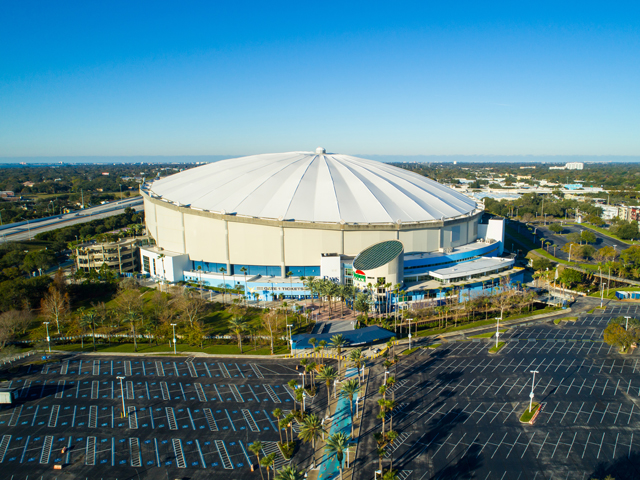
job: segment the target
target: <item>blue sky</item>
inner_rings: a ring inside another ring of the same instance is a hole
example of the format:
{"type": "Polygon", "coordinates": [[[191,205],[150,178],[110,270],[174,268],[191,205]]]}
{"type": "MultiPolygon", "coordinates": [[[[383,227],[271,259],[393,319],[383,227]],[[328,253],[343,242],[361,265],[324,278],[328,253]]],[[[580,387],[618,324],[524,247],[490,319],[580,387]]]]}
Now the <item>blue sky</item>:
{"type": "Polygon", "coordinates": [[[620,2],[294,2],[40,2],[4,0],[0,16],[0,156],[149,155],[233,155],[311,149],[321,145],[334,152],[380,155],[640,155],[640,4],[620,2]]]}

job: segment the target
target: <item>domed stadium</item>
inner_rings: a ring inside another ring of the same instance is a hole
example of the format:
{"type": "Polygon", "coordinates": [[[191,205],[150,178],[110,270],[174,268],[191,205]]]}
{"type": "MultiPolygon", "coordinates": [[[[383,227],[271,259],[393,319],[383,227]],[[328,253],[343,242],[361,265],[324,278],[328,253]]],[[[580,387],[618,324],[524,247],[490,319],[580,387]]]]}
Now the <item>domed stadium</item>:
{"type": "MultiPolygon", "coordinates": [[[[295,152],[255,155],[219,161],[190,169],[141,186],[148,235],[155,240],[155,247],[142,250],[143,272],[167,281],[198,281],[210,285],[251,283],[262,294],[298,297],[307,295],[299,278],[311,276],[329,278],[341,283],[354,283],[353,260],[367,248],[393,240],[402,246],[399,261],[390,262],[396,270],[387,274],[402,284],[409,268],[410,279],[418,282],[429,253],[439,256],[453,254],[456,249],[478,244],[479,220],[483,213],[474,200],[421,175],[388,164],[347,155],[328,153],[321,147],[314,152],[295,152]]],[[[379,281],[375,275],[366,281],[379,281]]]]}

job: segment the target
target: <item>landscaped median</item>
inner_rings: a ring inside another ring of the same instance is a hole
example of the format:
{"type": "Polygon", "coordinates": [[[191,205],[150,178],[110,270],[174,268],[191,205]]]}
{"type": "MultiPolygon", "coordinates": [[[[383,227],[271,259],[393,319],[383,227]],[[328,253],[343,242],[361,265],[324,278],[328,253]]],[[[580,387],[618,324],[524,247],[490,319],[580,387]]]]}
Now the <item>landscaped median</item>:
{"type": "Polygon", "coordinates": [[[577,321],[578,318],[576,317],[565,317],[567,318],[563,318],[555,319],[554,322],[555,325],[559,325],[562,322],[573,322],[577,321]]]}
{"type": "Polygon", "coordinates": [[[531,410],[528,405],[523,413],[520,418],[520,422],[523,423],[533,424],[540,410],[541,406],[539,403],[533,402],[531,410]]]}
{"type": "MultiPolygon", "coordinates": [[[[488,332],[471,336],[467,337],[470,338],[491,338],[495,336],[495,332],[493,331],[489,332],[488,332]]],[[[507,329],[503,329],[498,331],[501,334],[507,331],[507,329]]]]}
{"type": "Polygon", "coordinates": [[[496,347],[496,345],[495,345],[489,349],[489,353],[495,353],[499,352],[501,348],[503,348],[506,344],[506,342],[499,342],[496,347]]]}

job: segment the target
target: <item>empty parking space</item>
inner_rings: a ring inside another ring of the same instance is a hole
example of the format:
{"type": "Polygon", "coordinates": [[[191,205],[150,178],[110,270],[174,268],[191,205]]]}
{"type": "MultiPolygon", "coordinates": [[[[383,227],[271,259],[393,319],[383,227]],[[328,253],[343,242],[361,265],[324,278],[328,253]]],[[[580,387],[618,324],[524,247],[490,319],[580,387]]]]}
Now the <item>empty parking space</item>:
{"type": "MultiPolygon", "coordinates": [[[[496,479],[575,479],[602,478],[609,473],[616,479],[640,477],[637,464],[640,453],[637,430],[640,425],[640,406],[639,354],[622,355],[602,341],[602,332],[611,318],[622,315],[636,315],[640,308],[624,306],[578,317],[576,321],[522,326],[511,329],[500,338],[508,343],[497,355],[487,353],[492,341],[470,340],[445,343],[436,349],[423,349],[403,358],[391,371],[396,377],[396,385],[386,392],[395,396],[396,408],[385,418],[388,429],[391,417],[398,436],[385,450],[386,462],[392,459],[399,478],[407,480],[462,478],[496,479]],[[533,425],[519,423],[519,417],[529,404],[534,369],[537,373],[533,387],[535,402],[541,402],[542,408],[533,425]]],[[[378,465],[377,447],[373,439],[363,439],[355,475],[358,480],[372,478],[378,465]]],[[[381,427],[376,400],[380,397],[372,395],[365,399],[371,412],[365,421],[369,431],[379,431],[381,427]]],[[[375,392],[384,377],[384,371],[375,377],[371,391],[375,392]]]]}
{"type": "MultiPolygon", "coordinates": [[[[280,437],[271,412],[279,406],[286,412],[291,410],[293,402],[285,383],[299,378],[293,364],[289,367],[282,361],[253,362],[211,360],[199,358],[145,358],[69,356],[43,366],[19,366],[12,382],[21,396],[20,403],[0,409],[0,464],[10,465],[15,478],[56,478],[48,475],[53,464],[64,464],[66,470],[81,478],[131,478],[137,469],[146,468],[146,478],[206,478],[198,476],[234,470],[234,478],[252,478],[250,442],[261,440],[268,454],[280,437]]],[[[307,408],[316,408],[314,399],[307,398],[307,408]]],[[[284,460],[278,451],[277,464],[283,464],[284,460]]]]}

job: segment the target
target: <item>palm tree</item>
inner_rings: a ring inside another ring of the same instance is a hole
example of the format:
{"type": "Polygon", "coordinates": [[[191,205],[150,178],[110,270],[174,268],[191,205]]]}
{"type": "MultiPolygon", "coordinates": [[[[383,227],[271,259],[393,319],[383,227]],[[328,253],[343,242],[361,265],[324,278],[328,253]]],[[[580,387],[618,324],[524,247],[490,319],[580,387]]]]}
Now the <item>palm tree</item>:
{"type": "Polygon", "coordinates": [[[315,441],[323,435],[324,431],[321,420],[314,414],[304,416],[298,435],[305,442],[312,442],[313,452],[314,450],[313,459],[313,468],[315,468],[315,441]]]}
{"type": "MultiPolygon", "coordinates": [[[[163,274],[162,284],[164,284],[166,282],[165,278],[166,280],[165,263],[164,265],[165,254],[161,253],[162,254],[159,254],[157,258],[161,260],[162,264],[163,274]]],[[[162,292],[162,287],[161,290],[162,292]]]]}
{"type": "Polygon", "coordinates": [[[343,334],[338,334],[331,337],[330,345],[331,347],[336,349],[337,350],[337,354],[340,355],[341,353],[342,347],[346,346],[347,344],[347,340],[345,339],[343,334]]]}
{"type": "Polygon", "coordinates": [[[308,340],[308,341],[312,346],[315,351],[315,346],[317,342],[317,339],[314,337],[313,337],[308,340]]]}
{"type": "Polygon", "coordinates": [[[262,469],[261,471],[260,453],[263,447],[263,445],[260,441],[256,441],[249,445],[249,450],[256,455],[261,476],[263,479],[262,469]]]}
{"type": "Polygon", "coordinates": [[[228,321],[232,331],[236,334],[238,342],[238,346],[241,354],[243,353],[242,346],[242,332],[246,329],[248,325],[246,320],[241,315],[235,315],[228,321]]]}
{"type": "Polygon", "coordinates": [[[219,271],[222,273],[223,279],[223,304],[225,303],[226,289],[226,281],[225,277],[226,269],[225,267],[220,267],[219,271]]]}
{"type": "MultiPolygon", "coordinates": [[[[289,439],[288,420],[288,416],[287,416],[278,422],[278,425],[280,430],[284,429],[285,431],[286,442],[289,443],[289,439]]],[[[281,443],[282,445],[282,441],[281,439],[281,443]]]]}
{"type": "Polygon", "coordinates": [[[275,476],[275,480],[302,480],[304,477],[297,469],[294,465],[287,465],[282,468],[275,476]]]}
{"type": "MultiPolygon", "coordinates": [[[[291,429],[291,440],[293,443],[293,422],[296,418],[291,412],[290,414],[283,418],[282,421],[285,422],[285,428],[287,428],[291,429]]],[[[289,438],[288,435],[287,433],[287,438],[289,438]]]]}
{"type": "Polygon", "coordinates": [[[95,333],[95,320],[97,316],[97,312],[94,310],[89,310],[89,311],[81,313],[81,322],[83,326],[87,326],[91,328],[92,333],[93,347],[93,351],[96,352],[95,333]]]}
{"type": "Polygon", "coordinates": [[[383,480],[398,480],[398,478],[397,474],[395,470],[390,469],[383,474],[382,479],[383,480]]]}
{"type": "MultiPolygon", "coordinates": [[[[277,408],[272,412],[272,415],[277,419],[278,423],[278,425],[280,424],[280,420],[282,416],[282,412],[281,409],[277,408]]],[[[280,441],[282,444],[282,437],[281,430],[279,427],[280,441]]]]}
{"type": "Polygon", "coordinates": [[[296,404],[295,393],[298,387],[297,381],[295,379],[291,379],[287,384],[292,390],[294,393],[293,411],[295,412],[296,408],[296,404]]]}
{"type": "Polygon", "coordinates": [[[320,370],[318,374],[318,378],[326,383],[327,389],[328,401],[328,405],[330,402],[330,398],[331,390],[330,392],[331,383],[334,382],[338,375],[334,368],[330,366],[323,366],[320,370]]]}
{"type": "Polygon", "coordinates": [[[348,448],[350,441],[350,436],[346,435],[342,432],[339,432],[329,436],[326,442],[325,446],[325,450],[328,454],[330,458],[336,456],[339,464],[340,474],[340,479],[342,480],[343,476],[343,465],[344,453],[348,448]]]}
{"type": "Polygon", "coordinates": [[[136,330],[135,326],[138,319],[138,313],[133,311],[129,311],[125,317],[125,321],[131,324],[132,332],[133,332],[134,348],[134,352],[137,352],[137,347],[136,330]]]}
{"type": "Polygon", "coordinates": [[[316,388],[315,387],[315,380],[314,375],[315,369],[317,365],[315,362],[309,362],[309,363],[305,365],[305,370],[309,372],[310,378],[310,384],[312,389],[316,388]]]}
{"type": "MultiPolygon", "coordinates": [[[[392,430],[390,430],[387,434],[387,440],[389,444],[393,443],[396,438],[398,437],[398,433],[392,430]]],[[[389,452],[390,463],[389,468],[389,472],[393,471],[393,451],[389,452]]]]}
{"type": "Polygon", "coordinates": [[[270,478],[269,467],[274,468],[274,464],[276,456],[276,452],[270,454],[263,457],[260,462],[262,466],[266,468],[268,476],[268,480],[270,478]]]}
{"type": "Polygon", "coordinates": [[[347,381],[342,384],[341,389],[342,394],[346,395],[349,400],[351,419],[351,434],[353,437],[353,431],[354,427],[353,422],[353,399],[355,395],[359,393],[360,387],[359,380],[356,378],[347,381]]]}
{"type": "Polygon", "coordinates": [[[351,350],[349,353],[348,357],[349,361],[353,363],[356,367],[359,373],[363,362],[365,358],[362,353],[362,349],[356,348],[358,349],[351,350]]]}
{"type": "Polygon", "coordinates": [[[240,273],[241,271],[244,275],[245,279],[245,288],[244,292],[245,302],[245,307],[247,304],[247,300],[249,293],[248,294],[247,281],[247,275],[248,269],[244,266],[240,268],[240,273]]]}
{"type": "Polygon", "coordinates": [[[324,340],[323,340],[319,342],[319,346],[321,349],[323,359],[324,357],[324,350],[327,344],[328,343],[324,340]]]}

